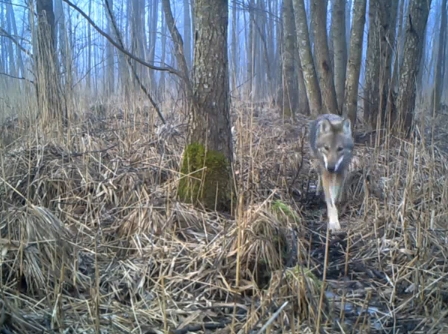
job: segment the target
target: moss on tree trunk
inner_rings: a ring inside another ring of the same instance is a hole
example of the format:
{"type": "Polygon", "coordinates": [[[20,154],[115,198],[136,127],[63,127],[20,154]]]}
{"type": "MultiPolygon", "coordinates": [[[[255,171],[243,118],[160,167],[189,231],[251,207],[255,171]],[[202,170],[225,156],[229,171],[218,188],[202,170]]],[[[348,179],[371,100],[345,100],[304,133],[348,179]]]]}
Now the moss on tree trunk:
{"type": "Polygon", "coordinates": [[[202,205],[205,209],[214,210],[222,210],[227,211],[230,209],[233,195],[230,173],[231,173],[230,163],[223,153],[211,150],[206,150],[203,144],[193,143],[186,146],[184,154],[181,171],[183,175],[179,183],[178,194],[180,200],[196,205],[202,205]]]}

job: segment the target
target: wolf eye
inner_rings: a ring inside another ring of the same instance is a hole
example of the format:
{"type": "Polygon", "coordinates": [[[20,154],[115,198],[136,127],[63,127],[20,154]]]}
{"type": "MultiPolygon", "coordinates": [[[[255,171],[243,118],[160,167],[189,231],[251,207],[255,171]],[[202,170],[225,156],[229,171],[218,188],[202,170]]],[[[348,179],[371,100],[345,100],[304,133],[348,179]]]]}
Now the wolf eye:
{"type": "Polygon", "coordinates": [[[329,149],[329,146],[324,146],[324,148],[323,146],[324,150],[329,151],[330,147],[329,149]]]}
{"type": "Polygon", "coordinates": [[[337,150],[339,152],[341,152],[343,149],[343,147],[338,147],[337,150]]]}

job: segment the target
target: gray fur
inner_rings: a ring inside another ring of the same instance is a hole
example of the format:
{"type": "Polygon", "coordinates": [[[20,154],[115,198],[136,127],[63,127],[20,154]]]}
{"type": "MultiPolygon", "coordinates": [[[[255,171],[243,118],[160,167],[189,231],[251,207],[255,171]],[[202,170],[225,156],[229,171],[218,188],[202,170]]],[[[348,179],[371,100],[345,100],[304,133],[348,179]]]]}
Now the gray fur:
{"type": "MultiPolygon", "coordinates": [[[[347,120],[338,115],[332,114],[324,114],[317,117],[310,125],[310,132],[309,137],[310,147],[315,158],[319,159],[321,167],[322,167],[323,158],[320,150],[324,145],[329,147],[331,151],[336,151],[338,146],[343,147],[343,159],[337,169],[336,173],[344,173],[347,169],[352,159],[352,152],[354,147],[354,143],[351,131],[349,119],[347,120]]],[[[334,167],[334,162],[333,165],[328,167],[334,167]]]]}

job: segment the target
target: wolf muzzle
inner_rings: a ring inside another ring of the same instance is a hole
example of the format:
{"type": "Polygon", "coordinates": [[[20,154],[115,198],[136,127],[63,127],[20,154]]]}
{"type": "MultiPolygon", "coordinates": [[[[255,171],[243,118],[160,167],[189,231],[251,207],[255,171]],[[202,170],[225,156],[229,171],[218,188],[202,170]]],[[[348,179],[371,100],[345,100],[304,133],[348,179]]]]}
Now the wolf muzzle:
{"type": "Polygon", "coordinates": [[[323,156],[326,170],[330,173],[336,173],[338,172],[341,165],[344,159],[344,156],[340,157],[338,161],[334,164],[329,164],[326,156],[324,154],[323,156]]]}

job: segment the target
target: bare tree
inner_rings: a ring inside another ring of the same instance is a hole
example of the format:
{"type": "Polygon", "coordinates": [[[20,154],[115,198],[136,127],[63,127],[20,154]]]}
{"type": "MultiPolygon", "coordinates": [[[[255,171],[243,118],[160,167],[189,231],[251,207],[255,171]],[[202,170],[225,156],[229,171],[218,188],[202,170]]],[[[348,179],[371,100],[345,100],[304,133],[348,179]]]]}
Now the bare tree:
{"type": "Polygon", "coordinates": [[[59,38],[59,49],[61,57],[61,70],[63,74],[61,77],[61,89],[63,86],[65,101],[66,113],[67,117],[72,116],[73,104],[74,71],[75,66],[72,59],[73,51],[70,41],[70,31],[67,30],[66,17],[64,11],[64,6],[62,0],[54,0],[56,20],[59,28],[58,36],[59,38]]]}
{"type": "Polygon", "coordinates": [[[192,30],[190,11],[190,5],[188,0],[184,0],[183,3],[184,25],[184,48],[185,56],[188,68],[191,68],[192,61],[191,40],[191,28],[192,30]]]}
{"type": "MultiPolygon", "coordinates": [[[[144,1],[138,1],[130,0],[128,3],[130,15],[129,19],[130,23],[130,30],[131,52],[135,55],[140,58],[146,58],[146,49],[144,43],[146,40],[144,25],[145,12],[144,5],[144,1]]],[[[134,60],[132,60],[132,65],[139,78],[142,78],[142,82],[148,81],[144,79],[146,78],[147,68],[138,63],[134,60]]],[[[132,81],[135,90],[138,86],[138,83],[134,77],[132,81]]]]}
{"type": "MultiPolygon", "coordinates": [[[[24,66],[21,51],[17,43],[14,48],[14,43],[12,39],[8,37],[7,44],[8,45],[7,50],[8,52],[3,52],[6,57],[9,52],[9,57],[8,56],[9,62],[10,72],[14,77],[18,77],[20,72],[22,75],[24,72],[24,66]],[[15,55],[13,54],[15,49],[15,55]]],[[[10,2],[5,3],[6,9],[6,21],[7,29],[9,32],[10,36],[19,36],[15,17],[12,3],[10,2]]]]}
{"type": "MultiPolygon", "coordinates": [[[[154,65],[156,53],[157,35],[157,30],[159,14],[159,0],[149,0],[149,4],[150,4],[148,16],[148,21],[147,25],[149,29],[148,36],[148,46],[149,62],[154,65]]],[[[153,70],[149,72],[151,87],[154,90],[156,90],[156,77],[155,79],[156,74],[153,70]]],[[[167,38],[162,34],[161,39],[167,38]]],[[[162,23],[162,30],[163,30],[165,26],[162,23]]],[[[162,17],[162,21],[163,23],[163,15],[162,17]]],[[[164,75],[163,73],[160,75],[164,75]]]]}
{"type": "MultiPolygon", "coordinates": [[[[309,115],[310,111],[307,94],[303,71],[298,48],[296,44],[295,50],[296,52],[294,56],[295,62],[295,68],[297,76],[298,84],[298,111],[303,114],[305,115],[309,115]]],[[[295,30],[294,28],[295,35],[297,35],[295,30]]]]}
{"type": "Polygon", "coordinates": [[[299,53],[302,70],[310,109],[312,115],[316,116],[321,113],[322,103],[320,89],[316,74],[311,48],[310,38],[305,8],[304,0],[293,0],[294,11],[299,53]]]}
{"type": "Polygon", "coordinates": [[[435,69],[436,73],[435,85],[434,98],[434,105],[437,111],[441,105],[442,94],[444,85],[444,75],[446,63],[446,50],[445,45],[446,41],[447,21],[447,0],[442,0],[441,5],[441,19],[439,35],[438,52],[437,61],[437,65],[435,69]]]}
{"type": "Polygon", "coordinates": [[[343,107],[345,83],[346,76],[347,60],[346,26],[345,23],[345,0],[333,0],[333,10],[331,22],[331,32],[333,44],[333,50],[334,54],[333,58],[334,80],[337,102],[338,110],[342,111],[343,107]]]}
{"type": "MultiPolygon", "coordinates": [[[[162,63],[166,63],[167,54],[166,50],[167,38],[168,33],[167,28],[166,20],[164,15],[162,15],[161,20],[162,31],[161,40],[161,59],[162,63]]],[[[159,95],[161,96],[165,93],[166,83],[166,74],[167,73],[163,72],[160,74],[159,89],[159,95]]]]}
{"type": "Polygon", "coordinates": [[[186,176],[181,179],[179,186],[179,196],[182,200],[192,202],[197,205],[201,205],[208,209],[230,209],[232,194],[232,183],[231,164],[233,156],[232,139],[230,121],[230,100],[229,87],[227,31],[228,23],[228,0],[196,0],[194,10],[195,30],[193,72],[193,96],[190,109],[188,143],[184,153],[181,172],[186,176]]]}
{"type": "Polygon", "coordinates": [[[297,74],[295,64],[294,56],[296,52],[296,39],[294,15],[293,11],[292,0],[284,0],[282,9],[283,27],[283,55],[282,59],[284,83],[282,89],[283,95],[282,99],[283,111],[284,116],[291,116],[298,111],[298,102],[297,87],[298,89],[297,74]]]}
{"type": "Polygon", "coordinates": [[[48,120],[55,121],[61,121],[66,120],[66,111],[64,107],[63,95],[61,92],[60,74],[57,64],[55,24],[55,18],[52,0],[37,0],[36,7],[38,16],[37,35],[37,41],[35,53],[36,65],[36,84],[37,98],[40,112],[49,116],[48,120]]]}
{"type": "Polygon", "coordinates": [[[383,123],[385,116],[385,112],[389,93],[389,89],[391,78],[391,61],[396,27],[395,23],[398,5],[398,1],[380,0],[369,0],[369,23],[368,46],[366,64],[365,86],[364,93],[364,111],[365,119],[369,120],[371,128],[375,129],[383,123]],[[376,124],[379,119],[380,123],[376,124]]]}
{"type": "Polygon", "coordinates": [[[232,0],[232,18],[231,41],[231,52],[232,66],[231,77],[230,79],[232,84],[231,89],[237,91],[238,74],[239,70],[238,49],[239,51],[238,45],[237,26],[238,28],[237,11],[237,0],[232,0]]]}
{"type": "MultiPolygon", "coordinates": [[[[93,68],[92,63],[92,47],[93,47],[92,43],[88,43],[87,46],[87,66],[89,70],[86,74],[86,91],[87,93],[91,93],[92,89],[92,73],[91,69],[93,68]]],[[[87,25],[87,39],[88,41],[92,41],[92,30],[91,25],[87,25]]],[[[93,2],[89,0],[88,7],[88,13],[89,17],[92,17],[92,6],[93,2]]]]}
{"type": "Polygon", "coordinates": [[[350,56],[348,62],[345,91],[345,100],[344,104],[343,115],[349,118],[353,127],[355,126],[357,110],[358,94],[359,80],[361,68],[363,42],[366,8],[366,0],[354,0],[353,19],[353,23],[351,31],[350,46],[350,56]]]}
{"type": "Polygon", "coordinates": [[[412,129],[416,96],[416,90],[415,81],[419,68],[424,38],[431,0],[411,0],[410,5],[407,26],[405,30],[405,39],[403,63],[401,67],[401,71],[399,77],[399,87],[396,105],[398,116],[397,124],[393,128],[394,132],[400,132],[410,135],[412,129]]]}
{"type": "MultiPolygon", "coordinates": [[[[106,90],[106,94],[111,94],[114,92],[115,88],[115,77],[114,66],[115,68],[114,59],[114,51],[113,47],[110,43],[106,43],[106,51],[107,73],[106,78],[107,85],[106,90]]],[[[109,15],[107,15],[107,31],[109,35],[113,35],[112,23],[111,22],[109,15]]],[[[113,8],[113,0],[105,0],[109,2],[110,9],[111,8],[113,8]]]]}
{"type": "Polygon", "coordinates": [[[255,39],[254,34],[255,36],[255,16],[253,8],[255,7],[255,0],[248,0],[249,21],[247,23],[246,15],[244,15],[245,25],[249,29],[245,29],[246,33],[246,38],[245,36],[246,44],[246,48],[247,70],[246,77],[247,75],[246,92],[247,96],[252,96],[254,88],[253,86],[255,69],[254,59],[255,39]]]}
{"type": "MultiPolygon", "coordinates": [[[[346,29],[345,27],[346,37],[346,45],[349,45],[350,41],[350,31],[351,23],[350,25],[351,20],[352,8],[352,4],[353,0],[347,0],[345,4],[345,21],[346,29]]],[[[348,52],[349,54],[349,49],[348,52]]]]}
{"type": "Polygon", "coordinates": [[[337,101],[332,70],[330,60],[327,37],[326,20],[327,22],[326,0],[312,0],[311,10],[312,18],[312,24],[314,32],[314,54],[316,61],[316,69],[318,74],[319,82],[323,104],[325,108],[325,112],[336,114],[339,114],[337,101]]]}

